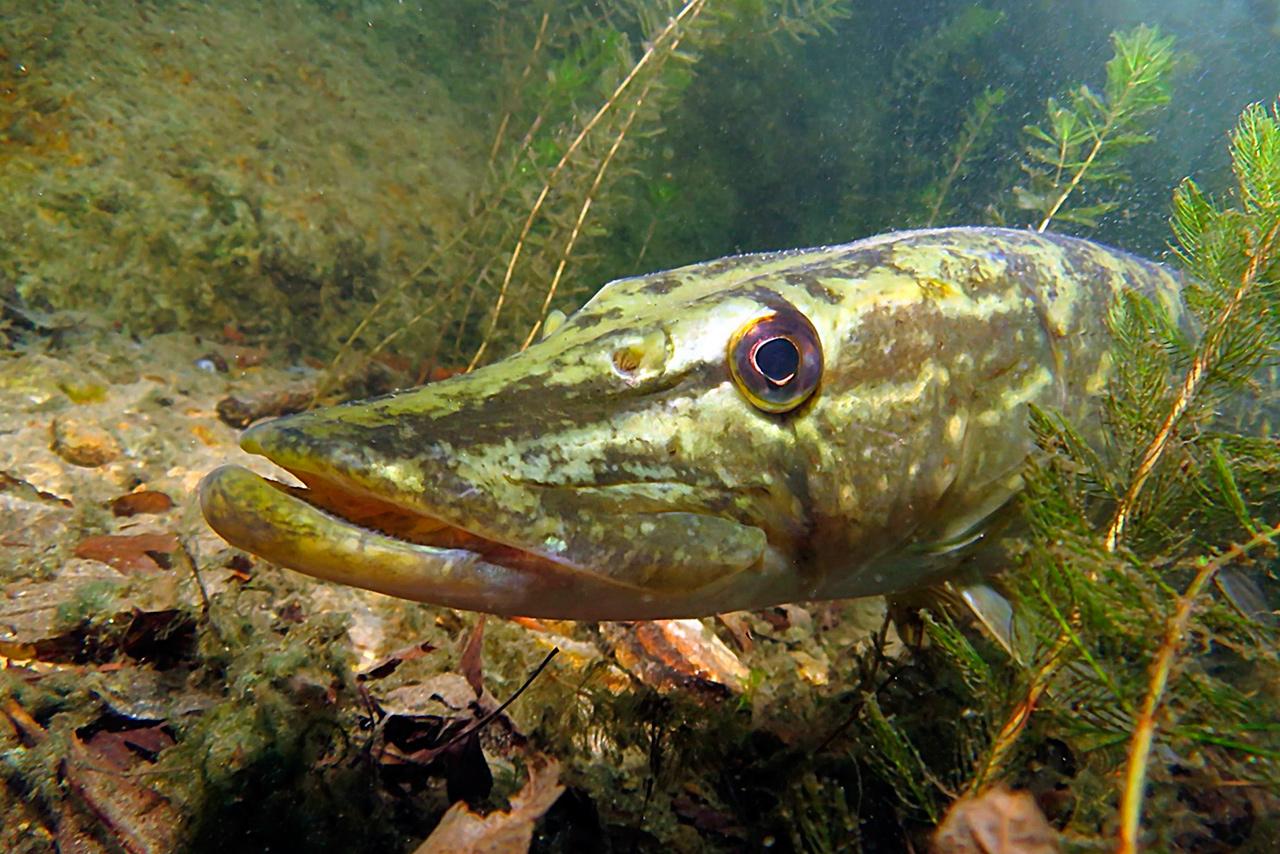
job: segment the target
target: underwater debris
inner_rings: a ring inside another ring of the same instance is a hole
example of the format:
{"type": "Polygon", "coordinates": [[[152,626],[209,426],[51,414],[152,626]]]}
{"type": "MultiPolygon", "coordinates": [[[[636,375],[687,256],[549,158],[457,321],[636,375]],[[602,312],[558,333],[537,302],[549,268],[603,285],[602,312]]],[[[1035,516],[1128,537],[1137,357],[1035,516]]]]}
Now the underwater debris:
{"type": "Polygon", "coordinates": [[[549,757],[533,756],[527,765],[528,779],[523,788],[510,798],[510,809],[482,815],[475,814],[462,802],[455,803],[446,813],[430,836],[415,850],[415,854],[497,854],[501,852],[523,852],[528,850],[535,825],[563,794],[565,787],[559,783],[559,763],[549,757]]]}
{"type": "Polygon", "coordinates": [[[171,568],[171,555],[180,547],[176,535],[169,533],[152,533],[148,534],[128,534],[94,535],[85,538],[78,543],[74,552],[75,556],[105,563],[124,574],[158,571],[171,568]]]}
{"type": "Polygon", "coordinates": [[[933,837],[931,851],[935,854],[1057,854],[1060,850],[1057,834],[1044,817],[1030,794],[997,787],[978,795],[963,798],[953,803],[933,837]]]}
{"type": "Polygon", "coordinates": [[[711,701],[722,700],[742,693],[748,685],[749,671],[726,645],[701,620],[683,619],[625,623],[601,623],[599,629],[608,649],[621,667],[641,682],[662,694],[680,691],[711,701]]]}
{"type": "Polygon", "coordinates": [[[152,515],[165,513],[174,507],[173,499],[166,493],[159,490],[139,489],[114,499],[110,504],[112,514],[118,517],[129,517],[139,515],[152,515]]]}
{"type": "MultiPolygon", "coordinates": [[[[24,815],[18,820],[27,825],[27,844],[41,840],[56,844],[58,850],[105,852],[116,848],[131,852],[163,852],[175,850],[182,835],[182,817],[179,810],[164,795],[138,781],[146,777],[136,772],[153,766],[156,754],[172,744],[172,738],[155,726],[142,726],[109,734],[100,729],[85,742],[76,732],[65,736],[66,753],[57,763],[58,779],[72,797],[68,799],[55,798],[45,791],[33,792],[43,820],[39,823],[24,815]]],[[[29,751],[48,747],[51,740],[49,732],[12,696],[0,704],[0,717],[9,727],[0,729],[0,746],[13,737],[29,751]]],[[[20,817],[13,812],[6,811],[6,823],[20,817]]]]}
{"type": "Polygon", "coordinates": [[[219,400],[216,407],[219,418],[227,425],[239,429],[243,429],[259,419],[306,411],[315,399],[315,387],[309,384],[303,385],[295,384],[289,387],[264,389],[251,396],[233,395],[219,400]]]}

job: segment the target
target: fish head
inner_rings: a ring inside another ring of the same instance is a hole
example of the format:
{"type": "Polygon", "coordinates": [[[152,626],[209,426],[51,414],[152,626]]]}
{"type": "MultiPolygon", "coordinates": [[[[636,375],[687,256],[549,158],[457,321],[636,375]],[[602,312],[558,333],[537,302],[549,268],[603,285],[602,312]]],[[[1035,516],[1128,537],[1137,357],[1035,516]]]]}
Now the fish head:
{"type": "Polygon", "coordinates": [[[290,471],[305,487],[287,487],[232,465],[213,471],[200,486],[202,506],[211,525],[232,544],[302,572],[415,600],[510,615],[589,619],[691,616],[803,597],[808,592],[793,571],[808,532],[803,481],[807,455],[794,426],[821,392],[823,320],[808,298],[754,275],[750,286],[729,286],[702,267],[612,283],[544,340],[502,361],[422,388],[262,422],[243,433],[241,447],[290,471]]]}

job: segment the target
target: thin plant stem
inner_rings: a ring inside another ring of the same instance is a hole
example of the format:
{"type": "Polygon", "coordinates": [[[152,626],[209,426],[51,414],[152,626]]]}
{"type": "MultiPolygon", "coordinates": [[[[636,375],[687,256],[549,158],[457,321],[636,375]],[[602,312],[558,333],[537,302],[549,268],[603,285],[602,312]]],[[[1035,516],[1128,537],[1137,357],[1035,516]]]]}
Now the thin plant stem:
{"type": "MultiPolygon", "coordinates": [[[[520,84],[526,83],[535,64],[536,59],[543,46],[550,18],[549,12],[543,12],[539,28],[527,62],[520,78],[520,84]]],[[[499,124],[492,143],[488,160],[488,167],[492,169],[501,148],[501,144],[513,112],[508,108],[499,124]]]]}
{"type": "Polygon", "coordinates": [[[678,34],[681,25],[697,16],[707,0],[689,0],[653,40],[649,47],[597,111],[584,125],[552,170],[526,218],[511,254],[494,306],[487,329],[481,343],[465,370],[471,371],[479,364],[491,342],[499,320],[516,267],[528,236],[555,182],[589,135],[619,101],[622,95],[643,70],[661,53],[668,53],[666,43],[673,34],[678,34]]]}
{"type": "Polygon", "coordinates": [[[1143,454],[1126,493],[1117,506],[1106,534],[1105,545],[1108,551],[1114,551],[1132,513],[1139,494],[1169,445],[1177,425],[1203,384],[1221,347],[1231,320],[1246,296],[1255,284],[1263,263],[1269,259],[1280,225],[1278,220],[1254,252],[1237,288],[1212,325],[1185,377],[1172,407],[1143,454]]]}
{"type": "Polygon", "coordinates": [[[925,223],[925,227],[932,227],[941,213],[942,207],[960,171],[972,150],[982,135],[983,130],[995,114],[995,110],[988,99],[983,113],[979,120],[970,130],[957,152],[938,190],[925,223]]]}
{"type": "Polygon", "coordinates": [[[1255,534],[1244,543],[1234,544],[1224,552],[1212,558],[1199,558],[1196,575],[1178,599],[1174,612],[1167,620],[1161,645],[1151,666],[1148,688],[1138,715],[1130,742],[1129,756],[1120,808],[1120,828],[1117,854],[1136,854],[1147,771],[1156,728],[1156,716],[1171,677],[1173,667],[1197,599],[1219,570],[1257,548],[1272,543],[1280,533],[1280,522],[1255,534]]]}
{"type": "Polygon", "coordinates": [[[652,79],[636,101],[599,166],[592,183],[585,194],[576,219],[544,298],[538,317],[521,345],[521,351],[528,348],[544,324],[547,313],[567,265],[570,255],[583,227],[589,210],[610,165],[639,112],[652,84],[652,79]]]}

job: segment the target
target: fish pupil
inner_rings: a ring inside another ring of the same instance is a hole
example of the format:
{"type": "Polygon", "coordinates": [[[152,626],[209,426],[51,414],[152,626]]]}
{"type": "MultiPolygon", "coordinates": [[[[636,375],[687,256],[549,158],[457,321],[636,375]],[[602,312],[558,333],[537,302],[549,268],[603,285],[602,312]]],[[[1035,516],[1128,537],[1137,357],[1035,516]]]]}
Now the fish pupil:
{"type": "Polygon", "coordinates": [[[775,385],[784,385],[793,379],[799,367],[800,361],[800,353],[794,342],[784,337],[776,337],[764,341],[757,345],[753,354],[753,361],[757,370],[768,380],[775,385]]]}

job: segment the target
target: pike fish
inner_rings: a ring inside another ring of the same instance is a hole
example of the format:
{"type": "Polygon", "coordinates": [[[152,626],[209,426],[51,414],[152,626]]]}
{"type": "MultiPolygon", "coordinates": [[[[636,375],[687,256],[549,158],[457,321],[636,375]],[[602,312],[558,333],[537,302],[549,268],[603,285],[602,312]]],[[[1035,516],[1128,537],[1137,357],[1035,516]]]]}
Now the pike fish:
{"type": "Polygon", "coordinates": [[[1035,447],[1027,407],[1052,409],[1096,431],[1111,369],[1108,307],[1123,291],[1141,291],[1177,318],[1182,312],[1179,281],[1162,267],[1085,240],[997,228],[948,228],[893,233],[839,246],[737,256],[612,282],[540,342],[500,362],[422,388],[263,422],[245,431],[240,445],[291,472],[304,486],[284,485],[235,466],[220,466],[201,481],[200,498],[207,521],[230,544],[315,577],[418,601],[503,615],[598,620],[693,617],[796,601],[903,592],[953,579],[1022,487],[1021,470],[1035,447]]]}

